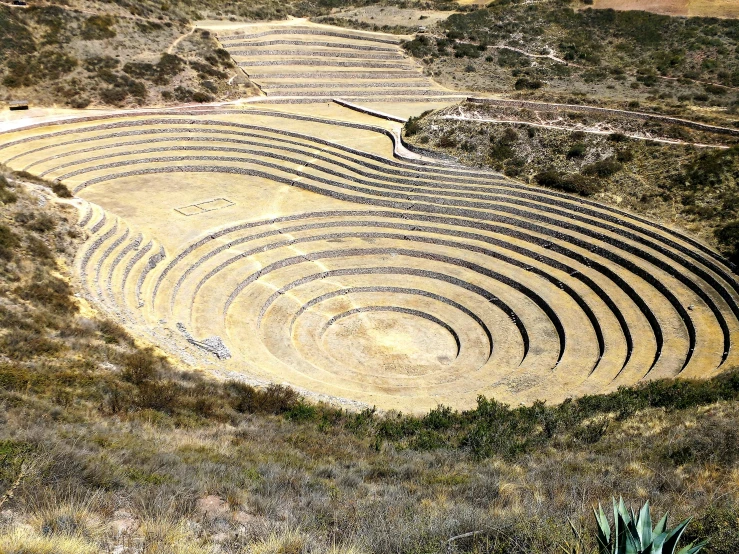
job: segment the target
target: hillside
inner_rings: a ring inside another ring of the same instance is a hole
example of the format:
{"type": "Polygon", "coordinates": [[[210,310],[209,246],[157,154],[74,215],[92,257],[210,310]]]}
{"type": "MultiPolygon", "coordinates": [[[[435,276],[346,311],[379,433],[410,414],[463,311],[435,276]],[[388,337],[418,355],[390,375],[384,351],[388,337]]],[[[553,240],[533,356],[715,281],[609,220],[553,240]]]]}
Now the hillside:
{"type": "MultiPolygon", "coordinates": [[[[232,21],[253,21],[329,15],[337,7],[362,4],[326,0],[277,2],[272,0],[225,2],[131,2],[120,0],[114,2],[67,0],[57,3],[29,2],[29,6],[0,5],[0,101],[31,99],[36,105],[80,108],[109,106],[120,107],[154,106],[229,100],[259,94],[241,70],[237,69],[210,33],[198,31],[192,34],[193,22],[200,19],[228,19],[232,21]]],[[[415,2],[387,1],[389,8],[401,4],[405,7],[451,9],[455,6],[448,2],[415,2]]],[[[410,27],[384,26],[388,30],[413,31],[418,27],[412,21],[410,27]]]]}
{"type": "Polygon", "coordinates": [[[102,106],[128,107],[222,100],[256,94],[247,79],[232,63],[229,56],[208,33],[197,32],[190,34],[191,27],[187,20],[169,16],[150,17],[104,14],[51,5],[34,5],[26,9],[12,8],[2,5],[0,9],[0,42],[4,46],[0,52],[0,69],[2,84],[0,100],[29,99],[36,105],[52,105],[80,108],[102,106]]]}
{"type": "Polygon", "coordinates": [[[260,391],[239,383],[214,381],[197,372],[174,372],[172,364],[82,301],[68,268],[80,237],[69,202],[25,177],[6,172],[2,182],[2,363],[0,367],[0,402],[2,406],[0,491],[0,550],[7,554],[34,553],[74,554],[113,551],[124,553],[442,552],[551,553],[573,541],[566,518],[585,530],[586,545],[593,546],[589,507],[616,492],[634,499],[650,497],[657,513],[669,509],[673,518],[696,515],[687,538],[710,537],[712,553],[734,553],[739,546],[734,528],[738,514],[735,485],[739,383],[735,372],[710,381],[659,382],[549,407],[542,403],[515,410],[482,397],[475,409],[460,413],[442,407],[422,417],[345,411],[306,402],[282,386],[260,391]]]}
{"type": "Polygon", "coordinates": [[[646,1],[638,0],[592,0],[588,2],[583,2],[584,6],[590,5],[599,9],[632,10],[643,10],[666,15],[696,17],[739,18],[739,6],[731,0],[650,0],[646,1]]]}
{"type": "Polygon", "coordinates": [[[502,0],[472,12],[453,15],[408,43],[406,49],[426,64],[427,71],[445,86],[572,103],[605,103],[616,106],[638,106],[667,113],[681,113],[693,118],[724,117],[723,109],[729,108],[729,119],[736,108],[739,85],[739,21],[702,18],[675,18],[643,12],[584,9],[576,12],[565,0],[548,0],[532,4],[517,0],[502,0]]]}

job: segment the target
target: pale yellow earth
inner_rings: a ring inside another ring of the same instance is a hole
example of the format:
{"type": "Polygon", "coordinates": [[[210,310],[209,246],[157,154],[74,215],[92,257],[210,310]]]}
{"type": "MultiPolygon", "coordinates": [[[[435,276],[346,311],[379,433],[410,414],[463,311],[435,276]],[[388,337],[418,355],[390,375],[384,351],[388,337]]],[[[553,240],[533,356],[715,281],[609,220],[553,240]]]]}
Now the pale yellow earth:
{"type": "Polygon", "coordinates": [[[739,18],[739,2],[735,0],[595,0],[593,7],[603,9],[609,8],[619,10],[640,10],[669,15],[677,16],[700,17],[739,18]]]}
{"type": "Polygon", "coordinates": [[[471,5],[478,5],[483,6],[488,4],[491,3],[490,0],[457,0],[457,4],[464,6],[471,5]]]}
{"type": "MultiPolygon", "coordinates": [[[[332,80],[335,69],[311,65],[315,78],[301,79],[299,65],[279,77],[283,94],[221,105],[115,112],[33,112],[22,129],[15,118],[0,136],[0,163],[63,183],[76,193],[80,227],[90,236],[76,258],[75,270],[87,300],[181,362],[221,378],[235,378],[258,384],[286,383],[307,396],[352,407],[371,406],[419,413],[441,404],[462,408],[473,406],[480,393],[515,405],[605,391],[641,380],[669,376],[709,376],[737,364],[739,285],[716,254],[677,232],[605,206],[518,183],[496,173],[463,167],[454,161],[407,150],[399,140],[403,119],[455,101],[454,92],[441,88],[395,50],[395,57],[418,77],[419,85],[405,96],[388,93],[394,82],[374,67],[375,78],[332,80]],[[314,85],[337,83],[343,100],[307,94],[314,85]],[[384,91],[361,96],[358,82],[384,91]]],[[[303,44],[307,55],[288,54],[296,59],[320,58],[314,52],[366,52],[361,47],[381,45],[392,55],[395,37],[290,22],[221,28],[248,41],[344,42],[352,48],[303,44]],[[323,33],[351,33],[351,40],[323,33]]],[[[265,50],[295,46],[279,43],[242,58],[245,64],[282,58],[265,50]]]]}

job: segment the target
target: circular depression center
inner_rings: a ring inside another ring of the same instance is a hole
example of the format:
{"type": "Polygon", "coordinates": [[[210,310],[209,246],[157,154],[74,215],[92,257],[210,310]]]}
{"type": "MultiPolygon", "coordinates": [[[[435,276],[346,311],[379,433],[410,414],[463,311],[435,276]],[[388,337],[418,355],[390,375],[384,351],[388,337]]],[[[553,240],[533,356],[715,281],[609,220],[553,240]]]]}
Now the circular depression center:
{"type": "Polygon", "coordinates": [[[324,330],[322,344],[326,352],[343,363],[355,367],[363,367],[365,372],[388,376],[423,375],[449,365],[459,356],[459,339],[453,328],[437,318],[422,311],[381,306],[352,309],[330,319],[324,330]]]}

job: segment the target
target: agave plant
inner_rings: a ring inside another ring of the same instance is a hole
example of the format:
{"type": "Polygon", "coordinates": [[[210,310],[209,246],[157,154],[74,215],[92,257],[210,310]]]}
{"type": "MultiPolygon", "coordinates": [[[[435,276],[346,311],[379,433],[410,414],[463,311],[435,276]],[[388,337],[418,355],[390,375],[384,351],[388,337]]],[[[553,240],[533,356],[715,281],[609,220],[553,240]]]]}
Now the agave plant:
{"type": "Polygon", "coordinates": [[[613,531],[600,503],[597,512],[593,509],[597,525],[597,541],[599,554],[695,554],[702,550],[707,541],[696,544],[691,544],[677,551],[677,543],[692,518],[688,518],[680,523],[672,530],[667,531],[667,512],[653,529],[649,504],[648,500],[636,515],[633,509],[627,510],[622,498],[617,503],[614,497],[613,502],[613,511],[614,527],[613,531]]]}

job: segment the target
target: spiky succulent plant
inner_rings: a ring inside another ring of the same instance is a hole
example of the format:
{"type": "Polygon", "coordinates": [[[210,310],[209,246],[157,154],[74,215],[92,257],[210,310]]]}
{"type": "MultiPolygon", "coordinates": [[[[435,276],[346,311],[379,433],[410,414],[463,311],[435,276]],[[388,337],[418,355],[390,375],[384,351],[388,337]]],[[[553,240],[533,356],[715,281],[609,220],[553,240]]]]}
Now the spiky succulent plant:
{"type": "Polygon", "coordinates": [[[677,551],[677,544],[682,534],[692,518],[684,520],[671,530],[667,529],[667,512],[653,529],[652,524],[649,502],[647,501],[637,514],[633,509],[627,510],[622,498],[617,503],[614,497],[613,502],[613,515],[614,525],[613,529],[601,505],[594,512],[597,523],[597,540],[599,554],[696,554],[705,546],[706,541],[696,544],[691,544],[677,551]]]}

